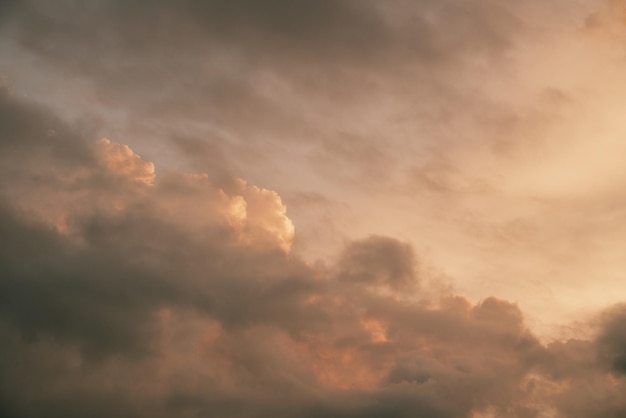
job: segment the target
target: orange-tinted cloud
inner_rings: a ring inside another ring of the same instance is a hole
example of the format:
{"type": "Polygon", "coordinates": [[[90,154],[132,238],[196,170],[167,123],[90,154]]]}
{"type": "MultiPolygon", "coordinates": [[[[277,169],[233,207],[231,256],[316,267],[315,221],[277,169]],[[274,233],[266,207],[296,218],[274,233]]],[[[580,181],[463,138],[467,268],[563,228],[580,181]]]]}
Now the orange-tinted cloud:
{"type": "Polygon", "coordinates": [[[500,4],[478,1],[217,1],[100,1],[90,5],[61,1],[11,1],[0,4],[0,71],[7,71],[19,88],[0,92],[0,402],[0,415],[8,417],[292,417],[612,417],[624,415],[624,309],[618,305],[593,321],[571,325],[576,338],[546,342],[535,335],[537,315],[553,320],[563,308],[586,314],[622,297],[622,133],[620,43],[622,2],[615,3],[617,12],[597,12],[596,37],[583,30],[589,11],[560,0],[500,4]],[[298,244],[294,222],[318,248],[316,254],[298,244]],[[53,112],[28,100],[48,103],[53,112]]]}

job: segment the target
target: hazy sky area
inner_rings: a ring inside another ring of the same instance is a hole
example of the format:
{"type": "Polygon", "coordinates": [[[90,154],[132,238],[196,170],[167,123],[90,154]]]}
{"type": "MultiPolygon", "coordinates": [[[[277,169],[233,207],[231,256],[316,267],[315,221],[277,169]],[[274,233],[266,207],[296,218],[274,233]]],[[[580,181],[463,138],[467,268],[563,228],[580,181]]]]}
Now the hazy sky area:
{"type": "Polygon", "coordinates": [[[626,63],[626,0],[0,0],[0,416],[8,418],[383,417],[464,418],[626,418],[626,63]]]}

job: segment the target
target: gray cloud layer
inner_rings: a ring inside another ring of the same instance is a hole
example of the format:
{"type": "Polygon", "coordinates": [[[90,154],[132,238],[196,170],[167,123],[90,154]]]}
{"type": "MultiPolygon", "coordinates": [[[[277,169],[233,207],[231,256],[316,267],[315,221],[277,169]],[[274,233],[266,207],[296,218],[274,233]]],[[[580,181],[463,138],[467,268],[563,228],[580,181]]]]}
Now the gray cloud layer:
{"type": "MultiPolygon", "coordinates": [[[[404,156],[389,146],[396,142],[375,127],[362,132],[356,127],[370,117],[357,110],[364,100],[386,101],[385,94],[394,91],[406,111],[388,117],[420,120],[416,129],[425,130],[423,122],[444,119],[461,109],[466,111],[486,106],[468,97],[469,91],[450,79],[464,79],[475,71],[473,62],[485,61],[487,65],[504,65],[507,52],[522,24],[513,6],[481,1],[464,2],[396,1],[389,2],[326,0],[312,3],[305,1],[179,1],[92,1],[81,4],[69,1],[47,2],[34,0],[15,3],[5,33],[21,50],[33,55],[49,74],[84,81],[94,97],[90,101],[90,108],[103,110],[98,117],[111,118],[111,106],[122,108],[129,118],[115,123],[153,137],[152,142],[169,140],[171,146],[217,179],[232,177],[231,171],[247,171],[250,159],[270,173],[280,169],[279,156],[298,143],[313,152],[302,162],[330,181],[352,182],[366,176],[368,181],[387,182],[391,167],[404,156]],[[349,124],[342,123],[336,108],[346,115],[349,124]],[[335,168],[338,163],[345,168],[339,173],[335,168]],[[232,165],[222,164],[226,157],[232,165]]],[[[9,64],[3,68],[13,78],[21,78],[9,64]]]]}

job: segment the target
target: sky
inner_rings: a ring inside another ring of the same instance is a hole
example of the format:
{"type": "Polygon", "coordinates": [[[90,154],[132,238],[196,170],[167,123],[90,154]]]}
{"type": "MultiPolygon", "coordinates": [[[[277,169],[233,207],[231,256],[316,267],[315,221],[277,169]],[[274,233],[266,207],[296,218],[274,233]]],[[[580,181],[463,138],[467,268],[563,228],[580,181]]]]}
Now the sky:
{"type": "Polygon", "coordinates": [[[626,0],[177,0],[3,0],[0,6],[0,341],[0,416],[9,418],[88,417],[171,418],[222,417],[453,418],[618,418],[626,415],[626,145],[626,0]]]}

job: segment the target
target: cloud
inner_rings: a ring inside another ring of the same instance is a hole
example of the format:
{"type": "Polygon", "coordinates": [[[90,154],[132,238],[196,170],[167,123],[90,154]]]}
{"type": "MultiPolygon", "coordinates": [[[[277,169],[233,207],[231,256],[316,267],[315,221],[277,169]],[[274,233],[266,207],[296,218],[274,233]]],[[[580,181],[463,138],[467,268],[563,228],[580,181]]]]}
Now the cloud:
{"type": "Polygon", "coordinates": [[[624,305],[618,305],[606,313],[603,323],[603,329],[598,341],[603,350],[604,359],[610,366],[613,373],[620,374],[626,374],[626,328],[625,330],[626,309],[624,305]]]}
{"type": "Polygon", "coordinates": [[[610,12],[593,14],[552,1],[502,5],[484,1],[178,1],[29,1],[4,2],[0,7],[0,69],[18,88],[0,93],[0,340],[0,415],[9,417],[86,416],[170,417],[208,416],[467,417],[607,417],[625,415],[623,306],[608,309],[594,324],[598,336],[544,343],[529,329],[535,314],[559,309],[550,293],[566,301],[585,275],[599,287],[570,309],[586,313],[607,301],[607,283],[596,278],[623,270],[619,251],[620,151],[619,84],[622,71],[611,54],[623,28],[610,12]],[[481,282],[484,287],[440,294],[430,287],[432,265],[481,282]],[[485,294],[496,287],[520,304],[485,294]],[[519,307],[541,305],[530,319],[519,307]],[[593,79],[594,93],[580,92],[593,79]],[[390,231],[414,242],[386,237],[390,231]],[[598,168],[588,177],[580,166],[598,168]],[[24,100],[27,93],[46,108],[24,100]],[[300,228],[308,243],[299,247],[300,228]],[[567,286],[549,287],[560,279],[567,286]]]}
{"type": "Polygon", "coordinates": [[[564,342],[556,342],[548,346],[545,355],[539,362],[540,367],[552,381],[552,388],[549,390],[551,405],[561,416],[574,417],[611,417],[622,416],[626,411],[626,403],[621,395],[625,388],[626,382],[623,377],[623,359],[624,353],[623,336],[623,304],[607,308],[600,316],[598,322],[598,335],[592,340],[572,340],[564,342]]]}
{"type": "MultiPolygon", "coordinates": [[[[239,195],[230,196],[210,184],[204,175],[166,174],[154,185],[154,166],[133,153],[128,147],[103,140],[90,144],[71,133],[62,124],[39,109],[33,110],[4,94],[2,98],[7,120],[0,147],[3,151],[1,195],[3,199],[3,229],[10,245],[5,252],[4,308],[11,319],[34,336],[42,330],[82,339],[96,351],[107,351],[104,342],[133,345],[136,340],[130,316],[140,322],[144,319],[145,307],[158,305],[166,293],[176,298],[175,272],[170,270],[171,278],[159,273],[163,280],[149,284],[151,273],[142,270],[146,263],[166,264],[169,257],[175,259],[201,257],[198,250],[184,254],[184,248],[207,241],[204,258],[219,257],[219,252],[211,249],[213,242],[220,242],[225,246],[263,247],[265,252],[288,252],[294,228],[284,213],[286,209],[275,193],[240,183],[239,195]],[[169,246],[175,241],[181,246],[172,254],[169,246]],[[53,138],[46,133],[51,125],[57,128],[53,138]],[[102,324],[100,328],[90,325],[91,321],[102,324]],[[40,294],[48,295],[46,299],[39,301],[40,294]],[[79,316],[73,308],[84,312],[79,316]]],[[[158,268],[153,264],[147,270],[158,268]]]]}
{"type": "Polygon", "coordinates": [[[105,138],[100,140],[97,146],[100,153],[100,157],[107,169],[121,176],[127,177],[134,181],[147,184],[153,184],[155,175],[153,163],[144,161],[138,156],[126,145],[112,143],[110,140],[105,138]]]}
{"type": "Polygon", "coordinates": [[[338,276],[340,280],[353,281],[365,286],[384,286],[396,291],[406,291],[417,284],[417,278],[411,246],[386,237],[370,237],[364,240],[352,243],[344,252],[340,261],[338,276]]]}
{"type": "MultiPolygon", "coordinates": [[[[57,102],[50,91],[35,97],[68,112],[59,102],[69,100],[75,90],[89,118],[114,122],[104,124],[102,136],[113,137],[111,130],[134,131],[133,140],[173,149],[217,180],[239,176],[257,166],[268,171],[281,170],[289,159],[280,158],[296,142],[312,149],[306,158],[297,159],[327,181],[351,184],[364,177],[371,182],[385,183],[393,173],[390,169],[405,156],[384,143],[397,141],[378,125],[405,119],[418,120],[420,135],[429,136],[422,122],[469,108],[483,108],[483,102],[457,107],[455,101],[473,101],[472,92],[456,79],[472,78],[477,60],[500,66],[523,25],[516,7],[472,2],[393,1],[389,2],[329,0],[315,2],[275,0],[260,4],[247,0],[231,2],[186,0],[178,2],[101,0],[83,6],[62,0],[52,6],[44,1],[22,1],[6,31],[14,62],[34,58],[49,76],[65,84],[68,73],[79,86],[62,91],[57,102]]],[[[3,69],[14,80],[31,79],[9,62],[3,69]]]]}
{"type": "Polygon", "coordinates": [[[4,91],[0,101],[5,116],[0,143],[0,234],[4,237],[0,257],[0,334],[5,342],[0,349],[0,410],[8,417],[86,416],[175,417],[216,415],[237,417],[302,416],[373,417],[392,416],[467,417],[481,413],[510,417],[606,417],[622,413],[623,363],[622,308],[606,312],[597,339],[542,344],[528,329],[518,305],[492,297],[475,304],[461,296],[447,295],[436,301],[421,296],[422,283],[417,258],[409,244],[377,235],[350,243],[333,263],[312,265],[288,251],[295,230],[277,193],[236,180],[228,193],[211,183],[207,175],[158,171],[129,148],[108,140],[87,142],[80,131],[41,108],[18,100],[4,91]]]}
{"type": "Polygon", "coordinates": [[[127,52],[152,53],[163,51],[173,53],[183,40],[183,48],[197,47],[201,43],[211,46],[225,43],[236,47],[257,48],[275,55],[287,53],[303,58],[326,55],[341,59],[371,58],[370,52],[383,53],[385,49],[406,49],[426,59],[436,59],[439,54],[455,53],[462,50],[496,49],[507,44],[507,37],[519,22],[512,9],[475,2],[468,4],[451,1],[436,3],[426,1],[410,2],[397,0],[385,5],[370,1],[323,0],[318,2],[272,0],[261,4],[248,0],[228,2],[218,0],[202,1],[188,0],[177,2],[133,0],[129,1],[105,0],[81,6],[64,0],[53,7],[42,1],[22,1],[12,17],[19,26],[20,36],[25,46],[42,48],[51,52],[70,52],[58,41],[67,41],[78,44],[104,47],[103,53],[127,52]],[[92,30],[78,18],[96,19],[92,30]],[[49,39],[37,39],[37,33],[48,33],[49,39]]]}

